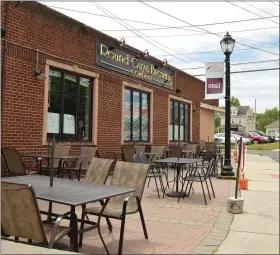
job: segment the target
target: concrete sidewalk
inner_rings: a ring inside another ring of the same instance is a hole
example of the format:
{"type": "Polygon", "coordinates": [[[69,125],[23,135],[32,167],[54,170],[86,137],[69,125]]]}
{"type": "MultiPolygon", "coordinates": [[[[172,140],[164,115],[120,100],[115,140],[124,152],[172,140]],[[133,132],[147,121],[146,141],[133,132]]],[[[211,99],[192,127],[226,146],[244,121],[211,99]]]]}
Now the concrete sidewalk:
{"type": "MultiPolygon", "coordinates": [[[[244,199],[244,209],[243,214],[235,215],[228,235],[224,241],[218,248],[215,253],[220,254],[279,254],[279,164],[268,157],[264,156],[248,155],[247,160],[247,166],[245,176],[249,181],[248,190],[241,191],[241,195],[244,199]]],[[[232,186],[234,186],[234,182],[232,182],[232,186]]]]}

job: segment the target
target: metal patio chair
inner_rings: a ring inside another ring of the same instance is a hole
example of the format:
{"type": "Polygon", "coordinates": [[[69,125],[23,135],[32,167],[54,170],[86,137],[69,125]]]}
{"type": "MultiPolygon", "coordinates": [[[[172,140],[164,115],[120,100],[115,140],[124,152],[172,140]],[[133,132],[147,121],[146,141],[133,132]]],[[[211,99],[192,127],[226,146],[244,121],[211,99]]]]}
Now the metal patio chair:
{"type": "MultiPolygon", "coordinates": [[[[4,166],[6,166],[6,167],[8,171],[11,176],[20,176],[30,174],[32,163],[31,163],[29,167],[26,167],[22,159],[18,150],[17,149],[9,148],[2,148],[1,150],[4,166]]],[[[32,172],[35,173],[37,172],[32,172]]]]}
{"type": "MultiPolygon", "coordinates": [[[[215,162],[215,158],[212,158],[209,164],[197,166],[188,171],[185,176],[184,179],[181,191],[182,194],[186,181],[187,183],[185,190],[185,194],[187,192],[188,186],[189,188],[189,192],[188,190],[187,196],[189,196],[191,188],[192,188],[193,182],[200,182],[201,184],[202,189],[205,203],[206,206],[207,204],[206,198],[204,190],[203,182],[205,182],[210,200],[211,200],[211,196],[209,190],[207,179],[209,179],[209,180],[214,198],[215,198],[215,194],[212,183],[211,179],[210,174],[213,170],[215,162]],[[190,182],[190,187],[189,185],[190,182]]],[[[178,203],[180,201],[181,195],[178,199],[178,203]]],[[[183,198],[184,200],[184,195],[183,198]]]]}
{"type": "MultiPolygon", "coordinates": [[[[105,217],[121,220],[121,226],[119,244],[119,249],[118,254],[122,254],[123,243],[125,223],[127,213],[128,214],[134,214],[139,212],[141,220],[145,238],[148,239],[147,231],[141,205],[141,201],[148,172],[150,166],[147,164],[132,163],[130,162],[117,161],[112,178],[110,185],[113,186],[123,187],[137,189],[129,195],[122,195],[114,197],[106,201],[107,205],[102,215],[105,217]]],[[[85,215],[93,215],[98,216],[100,215],[101,207],[99,206],[88,208],[84,208],[82,212],[82,221],[85,217],[85,215]]]]}
{"type": "Polygon", "coordinates": [[[63,179],[63,172],[66,171],[68,172],[69,176],[70,179],[74,179],[72,177],[72,172],[76,172],[75,173],[79,182],[81,177],[82,172],[87,172],[90,163],[92,159],[97,153],[97,147],[89,146],[83,146],[85,147],[81,147],[80,154],[81,158],[78,159],[72,166],[73,167],[68,167],[68,165],[67,161],[65,161],[61,170],[61,176],[63,179]]]}
{"type": "Polygon", "coordinates": [[[28,244],[32,243],[41,246],[46,246],[50,249],[62,238],[66,235],[74,237],[75,231],[75,227],[77,223],[77,218],[75,218],[73,227],[68,227],[60,226],[60,222],[65,218],[71,214],[71,212],[65,213],[57,218],[54,224],[50,223],[43,223],[34,190],[31,185],[27,185],[1,182],[1,206],[2,210],[1,217],[2,239],[11,240],[6,237],[15,237],[15,241],[19,241],[19,238],[24,238],[28,239],[28,244]]]}
{"type": "MultiPolygon", "coordinates": [[[[109,159],[97,158],[93,157],[86,173],[86,175],[84,181],[85,183],[96,184],[105,185],[106,182],[108,178],[110,170],[115,160],[111,159],[109,159]]],[[[112,231],[112,225],[108,217],[106,218],[105,216],[109,230],[112,231]]],[[[82,232],[79,237],[79,246],[82,247],[83,236],[82,232]]],[[[84,227],[84,223],[82,221],[81,223],[81,229],[85,228],[84,227]]],[[[104,203],[103,200],[99,202],[103,207],[104,203]]],[[[82,210],[83,210],[87,207],[85,206],[86,205],[82,206],[82,210]]],[[[89,218],[86,215],[87,219],[89,218]]]]}
{"type": "Polygon", "coordinates": [[[159,199],[160,197],[159,190],[157,181],[157,177],[159,179],[161,190],[163,193],[163,198],[164,196],[164,187],[162,179],[162,177],[165,173],[164,172],[160,170],[159,166],[153,163],[150,163],[148,158],[146,154],[142,152],[143,153],[137,154],[137,152],[134,156],[135,163],[148,164],[150,165],[150,168],[148,172],[147,178],[149,178],[147,187],[149,187],[150,179],[153,178],[154,178],[158,196],[159,199]]]}

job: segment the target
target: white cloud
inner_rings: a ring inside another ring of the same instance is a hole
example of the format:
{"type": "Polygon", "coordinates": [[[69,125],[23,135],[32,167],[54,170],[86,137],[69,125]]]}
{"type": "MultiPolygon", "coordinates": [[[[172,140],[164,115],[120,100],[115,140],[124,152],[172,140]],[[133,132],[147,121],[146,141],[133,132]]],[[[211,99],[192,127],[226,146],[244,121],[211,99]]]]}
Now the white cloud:
{"type": "MultiPolygon", "coordinates": [[[[146,2],[150,5],[192,24],[201,24],[258,18],[258,16],[245,11],[226,2],[146,2]]],[[[239,98],[242,104],[253,107],[255,97],[257,101],[257,112],[263,112],[266,108],[279,107],[279,70],[273,71],[237,74],[232,74],[231,79],[232,88],[231,94],[239,98]]],[[[167,49],[162,46],[155,47],[137,36],[130,31],[105,31],[103,32],[118,39],[124,37],[128,44],[141,50],[148,49],[151,55],[167,55],[161,48],[172,54],[189,52],[220,51],[220,38],[211,34],[205,35],[170,37],[156,37],[152,39],[174,50],[167,49]]],[[[273,46],[279,44],[279,28],[241,32],[230,32],[234,31],[280,26],[271,21],[265,19],[247,22],[229,23],[213,26],[204,26],[200,28],[214,32],[228,31],[236,41],[235,49],[246,48],[243,44],[239,46],[238,42],[278,54],[280,48],[273,46]],[[239,37],[267,43],[267,44],[241,39],[239,37]]],[[[146,22],[161,24],[167,26],[188,26],[187,24],[160,13],[139,2],[97,2],[118,17],[146,22]]],[[[205,66],[200,62],[223,61],[224,57],[222,51],[214,54],[192,54],[185,56],[178,56],[179,60],[173,56],[160,56],[160,60],[166,58],[169,63],[181,69],[205,66]]],[[[65,14],[98,30],[124,30],[125,28],[112,19],[56,9],[65,14]]],[[[275,55],[255,50],[235,51],[231,54],[231,63],[279,59],[279,55],[275,55]]],[[[105,15],[97,7],[88,2],[47,2],[43,4],[105,15]]],[[[151,36],[200,34],[205,32],[197,28],[190,27],[185,29],[200,31],[196,32],[179,29],[173,29],[140,31],[146,35],[151,36]]],[[[232,72],[237,71],[279,67],[279,61],[245,65],[231,66],[232,72]]],[[[247,2],[250,4],[272,15],[279,15],[279,7],[269,2],[247,2]]],[[[233,3],[264,17],[270,16],[241,2],[233,3]]],[[[155,28],[155,26],[130,22],[126,22],[137,29],[155,28]]],[[[204,69],[185,70],[191,74],[204,74],[204,69]]],[[[279,18],[270,19],[279,23],[279,18]]],[[[221,106],[224,100],[220,100],[221,106]]],[[[203,80],[204,76],[198,77],[203,80]]],[[[155,41],[151,42],[157,45],[155,41]]]]}

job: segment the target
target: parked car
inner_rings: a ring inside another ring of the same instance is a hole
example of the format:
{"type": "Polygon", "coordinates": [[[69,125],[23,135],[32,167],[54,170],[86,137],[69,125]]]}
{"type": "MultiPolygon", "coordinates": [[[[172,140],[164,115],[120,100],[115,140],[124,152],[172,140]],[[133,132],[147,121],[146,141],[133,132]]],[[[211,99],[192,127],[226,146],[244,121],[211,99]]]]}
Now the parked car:
{"type": "Polygon", "coordinates": [[[252,132],[248,132],[249,135],[252,139],[255,144],[260,143],[268,143],[268,139],[265,137],[261,136],[256,133],[252,132]]]}
{"type": "Polygon", "coordinates": [[[275,142],[275,138],[276,137],[267,135],[261,131],[257,130],[253,130],[255,131],[250,131],[248,132],[252,132],[264,137],[266,138],[264,138],[265,142],[267,141],[272,143],[275,142]]]}
{"type": "MultiPolygon", "coordinates": [[[[218,133],[214,135],[215,139],[220,139],[221,141],[221,143],[225,143],[225,133],[218,133]]],[[[237,139],[237,143],[239,141],[241,136],[237,134],[231,134],[231,137],[230,138],[231,144],[235,144],[235,140],[237,139]]],[[[243,138],[243,142],[246,144],[251,144],[253,142],[252,139],[248,138],[243,138]]]]}
{"type": "Polygon", "coordinates": [[[252,143],[257,144],[263,144],[264,142],[263,137],[258,135],[258,134],[251,133],[242,131],[232,131],[233,134],[237,134],[245,138],[250,138],[252,141],[252,143]]]}
{"type": "Polygon", "coordinates": [[[279,143],[280,137],[275,137],[275,141],[278,143],[279,143]]]}

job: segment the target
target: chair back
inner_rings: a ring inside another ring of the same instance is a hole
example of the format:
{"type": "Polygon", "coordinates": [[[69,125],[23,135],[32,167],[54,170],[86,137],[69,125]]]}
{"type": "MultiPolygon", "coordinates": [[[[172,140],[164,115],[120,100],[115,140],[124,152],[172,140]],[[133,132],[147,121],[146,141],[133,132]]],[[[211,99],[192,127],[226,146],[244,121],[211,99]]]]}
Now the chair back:
{"type": "Polygon", "coordinates": [[[11,174],[13,176],[18,176],[27,175],[22,159],[18,150],[11,148],[2,148],[2,155],[6,166],[8,170],[11,174]]]}
{"type": "Polygon", "coordinates": [[[1,182],[1,209],[2,211],[1,216],[2,234],[12,236],[29,239],[47,244],[48,242],[43,228],[42,221],[34,190],[31,185],[26,185],[9,183],[1,182]]]}
{"type": "MultiPolygon", "coordinates": [[[[121,161],[117,161],[110,185],[112,186],[116,186],[135,189],[136,191],[129,194],[125,194],[111,198],[108,204],[108,207],[113,207],[122,211],[123,203],[126,197],[133,196],[138,196],[141,201],[149,168],[149,164],[144,164],[125,162],[121,161]]],[[[138,208],[135,198],[128,200],[127,211],[131,212],[137,212],[138,208]]]]}
{"type": "Polygon", "coordinates": [[[182,157],[182,147],[180,146],[170,146],[170,157],[182,157]]]}
{"type": "Polygon", "coordinates": [[[205,179],[209,177],[213,171],[214,169],[215,162],[215,158],[212,158],[207,167],[207,169],[205,175],[205,179]]]}
{"type": "Polygon", "coordinates": [[[193,157],[196,157],[197,155],[198,149],[198,145],[196,144],[188,144],[186,148],[186,150],[191,152],[193,157]]]}
{"type": "Polygon", "coordinates": [[[134,162],[137,163],[141,163],[141,160],[139,152],[138,154],[137,152],[134,156],[134,162]]]}
{"type": "MultiPolygon", "coordinates": [[[[57,145],[56,144],[54,151],[54,155],[65,156],[69,156],[70,152],[71,146],[57,145]]],[[[61,159],[55,158],[54,161],[54,166],[57,167],[59,166],[60,160],[61,159]]]]}
{"type": "Polygon", "coordinates": [[[97,151],[97,147],[87,146],[83,146],[85,147],[81,147],[80,154],[81,158],[79,158],[75,166],[75,169],[86,169],[86,171],[89,167],[89,164],[94,156],[95,156],[97,151]]]}
{"type": "Polygon", "coordinates": [[[114,161],[113,159],[109,159],[97,158],[93,157],[86,173],[86,175],[84,181],[87,183],[95,184],[99,184],[103,185],[105,184],[109,174],[110,169],[114,161]]]}
{"type": "Polygon", "coordinates": [[[206,144],[206,151],[210,151],[214,152],[215,150],[215,143],[213,142],[208,142],[204,143],[206,144]]]}
{"type": "Polygon", "coordinates": [[[133,145],[123,145],[121,146],[122,152],[123,161],[128,162],[134,163],[134,159],[135,149],[133,145]]]}
{"type": "MultiPolygon", "coordinates": [[[[151,153],[157,153],[153,158],[154,160],[159,159],[164,157],[164,148],[166,147],[162,146],[152,146],[151,149],[151,153]]],[[[152,155],[151,156],[152,158],[152,155]]]]}
{"type": "Polygon", "coordinates": [[[135,146],[134,146],[136,154],[137,153],[145,152],[146,146],[142,146],[137,145],[135,146]]]}
{"type": "Polygon", "coordinates": [[[141,163],[144,164],[149,164],[149,160],[146,154],[142,152],[140,154],[141,163]]]}
{"type": "Polygon", "coordinates": [[[201,151],[203,151],[205,149],[206,145],[206,144],[205,140],[200,140],[199,144],[200,150],[201,151]]]}
{"type": "Polygon", "coordinates": [[[8,173],[4,160],[2,155],[1,157],[1,177],[4,177],[9,175],[9,171],[8,173]]]}

